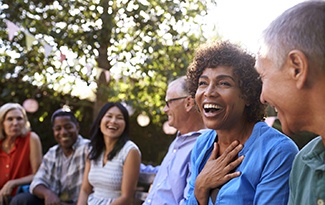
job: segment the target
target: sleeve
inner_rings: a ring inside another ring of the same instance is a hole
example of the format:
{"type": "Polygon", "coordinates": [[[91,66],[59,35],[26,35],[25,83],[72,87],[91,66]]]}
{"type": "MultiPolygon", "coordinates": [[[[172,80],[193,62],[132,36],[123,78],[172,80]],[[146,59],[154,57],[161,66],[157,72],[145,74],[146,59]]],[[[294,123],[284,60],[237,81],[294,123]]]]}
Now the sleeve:
{"type": "Polygon", "coordinates": [[[142,163],[140,165],[140,172],[143,173],[152,173],[157,174],[157,173],[159,169],[160,165],[158,166],[146,165],[142,163]]]}
{"type": "Polygon", "coordinates": [[[30,193],[34,193],[33,192],[34,189],[37,185],[42,184],[47,187],[50,187],[51,181],[50,176],[53,174],[51,173],[55,170],[51,170],[51,165],[50,167],[51,162],[50,162],[53,154],[50,153],[50,150],[43,158],[42,162],[37,172],[34,177],[32,182],[30,186],[30,193]]]}
{"type": "Polygon", "coordinates": [[[194,189],[196,178],[198,174],[198,170],[196,166],[196,162],[198,157],[197,155],[198,151],[198,143],[195,143],[191,153],[190,167],[191,172],[189,178],[188,176],[188,181],[185,190],[187,190],[187,192],[186,197],[182,200],[180,204],[195,205],[199,204],[198,203],[195,197],[194,193],[194,189]]]}
{"type": "Polygon", "coordinates": [[[120,153],[117,153],[122,155],[123,165],[125,161],[128,154],[131,149],[134,149],[138,151],[141,156],[140,148],[139,150],[138,146],[135,143],[131,141],[127,141],[121,150],[120,153]]]}
{"type": "Polygon", "coordinates": [[[191,178],[192,173],[191,169],[192,170],[191,164],[189,161],[188,166],[189,166],[189,170],[186,180],[186,186],[183,193],[183,198],[180,202],[179,204],[182,205],[186,205],[187,203],[188,195],[190,188],[190,187],[189,183],[191,178]]]}
{"type": "Polygon", "coordinates": [[[263,170],[260,182],[256,188],[256,192],[253,205],[287,205],[289,193],[289,177],[292,166],[292,163],[298,151],[297,147],[292,141],[286,140],[278,143],[282,146],[275,146],[269,151],[268,155],[268,159],[263,170]]]}

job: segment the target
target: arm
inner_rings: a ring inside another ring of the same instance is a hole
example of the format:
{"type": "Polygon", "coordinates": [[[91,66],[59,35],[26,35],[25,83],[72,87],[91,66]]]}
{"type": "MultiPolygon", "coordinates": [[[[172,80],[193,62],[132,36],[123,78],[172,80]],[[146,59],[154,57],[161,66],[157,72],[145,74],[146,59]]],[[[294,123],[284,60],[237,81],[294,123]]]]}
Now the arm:
{"type": "Polygon", "coordinates": [[[129,152],[124,164],[121,191],[121,196],[112,202],[111,205],[124,205],[131,204],[133,199],[136,188],[139,175],[140,164],[141,162],[141,157],[139,151],[135,149],[131,149],[129,152]]]}
{"type": "Polygon", "coordinates": [[[92,192],[93,188],[89,182],[88,179],[88,177],[90,169],[90,161],[88,158],[86,161],[84,173],[82,185],[80,191],[80,193],[78,199],[77,205],[86,205],[87,203],[88,197],[92,192]]]}
{"type": "Polygon", "coordinates": [[[30,192],[40,198],[45,200],[45,205],[52,204],[56,204],[60,203],[60,200],[58,196],[55,191],[51,187],[57,183],[57,182],[53,176],[56,174],[54,166],[56,159],[55,151],[50,149],[44,156],[41,164],[30,186],[30,192]]]}
{"type": "Polygon", "coordinates": [[[31,131],[30,140],[30,161],[32,169],[33,174],[29,175],[19,178],[10,180],[3,186],[3,190],[7,190],[5,191],[8,192],[8,196],[11,193],[14,188],[21,185],[30,184],[41,163],[42,157],[42,148],[41,143],[39,137],[36,133],[32,132],[31,131]]]}
{"type": "Polygon", "coordinates": [[[33,194],[42,199],[44,199],[44,204],[47,205],[59,205],[61,204],[60,199],[52,190],[42,184],[38,184],[33,190],[33,194]]]}

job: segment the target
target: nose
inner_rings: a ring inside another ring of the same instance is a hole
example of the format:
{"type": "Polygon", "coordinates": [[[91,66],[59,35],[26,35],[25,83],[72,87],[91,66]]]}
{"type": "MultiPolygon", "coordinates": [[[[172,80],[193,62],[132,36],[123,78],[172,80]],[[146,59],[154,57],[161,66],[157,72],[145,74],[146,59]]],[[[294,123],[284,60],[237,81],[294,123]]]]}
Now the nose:
{"type": "Polygon", "coordinates": [[[163,110],[166,114],[168,112],[169,108],[167,105],[168,104],[166,104],[163,109],[163,110]]]}
{"type": "Polygon", "coordinates": [[[267,102],[264,97],[263,92],[263,90],[260,95],[260,101],[262,104],[266,104],[267,102]]]}
{"type": "Polygon", "coordinates": [[[64,134],[68,133],[67,129],[63,127],[62,127],[60,131],[60,135],[64,135],[64,134]]]}
{"type": "Polygon", "coordinates": [[[215,86],[211,83],[206,87],[206,88],[204,92],[204,96],[206,97],[215,96],[217,95],[217,90],[215,86]]]}
{"type": "Polygon", "coordinates": [[[12,121],[14,125],[18,124],[18,120],[17,119],[13,119],[13,121],[12,121]]]}
{"type": "Polygon", "coordinates": [[[110,122],[115,123],[118,121],[118,118],[114,116],[110,119],[110,122]]]}

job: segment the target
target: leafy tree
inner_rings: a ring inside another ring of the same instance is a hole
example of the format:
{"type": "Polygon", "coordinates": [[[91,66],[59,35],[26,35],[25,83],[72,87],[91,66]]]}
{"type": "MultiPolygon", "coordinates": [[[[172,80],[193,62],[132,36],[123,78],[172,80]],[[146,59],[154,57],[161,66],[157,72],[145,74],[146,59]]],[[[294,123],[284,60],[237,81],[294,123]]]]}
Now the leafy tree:
{"type": "MultiPolygon", "coordinates": [[[[12,41],[8,41],[8,32],[4,21],[0,21],[0,65],[1,83],[4,88],[1,94],[5,101],[12,101],[15,97],[15,90],[24,89],[24,95],[36,98],[45,91],[53,93],[51,96],[47,95],[46,101],[58,102],[62,104],[70,101],[61,97],[66,94],[78,97],[82,100],[83,96],[74,92],[78,89],[83,93],[93,91],[95,96],[93,99],[84,99],[85,103],[94,101],[93,115],[96,115],[101,106],[109,100],[122,100],[134,109],[133,123],[135,124],[135,116],[144,111],[151,118],[152,122],[146,130],[147,136],[152,136],[153,147],[159,143],[163,143],[165,147],[171,140],[161,142],[159,136],[163,135],[161,129],[162,123],[166,118],[162,111],[167,84],[171,79],[184,74],[197,46],[205,40],[202,34],[200,17],[206,15],[206,8],[213,2],[197,0],[59,0],[1,0],[0,5],[0,19],[7,19],[24,29],[16,35],[12,41]],[[26,41],[27,32],[36,38],[31,48],[26,47],[26,41]],[[22,88],[23,82],[29,83],[38,89],[22,88]],[[51,45],[52,53],[46,55],[46,45],[51,45]],[[61,54],[66,56],[65,60],[61,59],[61,54]],[[20,83],[9,83],[15,80],[20,83]],[[110,77],[106,78],[109,71],[110,77]]],[[[141,128],[134,126],[137,132],[141,133],[141,128]]],[[[44,106],[51,105],[45,102],[44,106]]],[[[142,139],[137,139],[140,144],[142,139]]]]}

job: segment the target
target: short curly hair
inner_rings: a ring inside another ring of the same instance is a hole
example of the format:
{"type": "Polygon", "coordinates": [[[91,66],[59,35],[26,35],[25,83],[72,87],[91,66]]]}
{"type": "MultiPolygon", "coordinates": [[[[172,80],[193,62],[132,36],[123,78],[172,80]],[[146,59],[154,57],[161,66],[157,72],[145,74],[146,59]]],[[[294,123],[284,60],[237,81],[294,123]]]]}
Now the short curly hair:
{"type": "Polygon", "coordinates": [[[187,70],[187,81],[190,94],[194,97],[198,87],[198,81],[203,72],[207,68],[216,68],[219,66],[226,66],[232,68],[234,74],[237,78],[242,97],[246,102],[247,106],[245,108],[246,116],[248,122],[256,122],[264,120],[266,109],[266,105],[263,105],[260,101],[260,96],[262,88],[262,83],[258,73],[255,69],[255,60],[254,56],[238,46],[228,41],[216,41],[211,43],[207,43],[200,46],[197,51],[193,61],[189,66],[187,70]]]}

